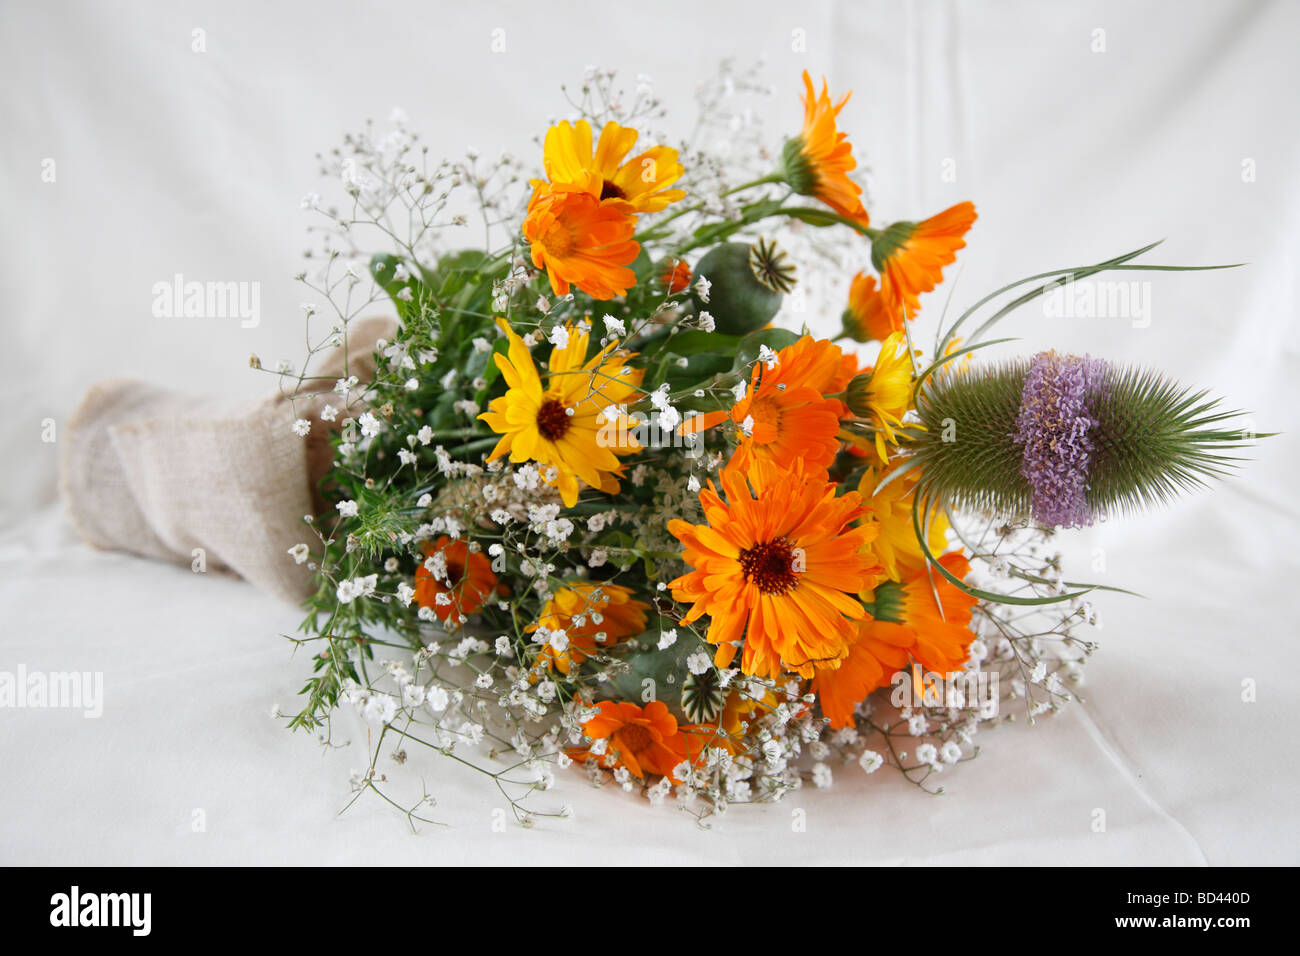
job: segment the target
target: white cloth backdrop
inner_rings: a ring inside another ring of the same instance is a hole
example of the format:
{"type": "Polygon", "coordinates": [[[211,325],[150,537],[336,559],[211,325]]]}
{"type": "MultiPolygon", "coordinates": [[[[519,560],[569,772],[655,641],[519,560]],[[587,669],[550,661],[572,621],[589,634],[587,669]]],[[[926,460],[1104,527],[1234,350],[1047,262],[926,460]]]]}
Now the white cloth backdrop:
{"type": "MultiPolygon", "coordinates": [[[[1159,513],[1069,537],[1073,565],[1086,575],[1097,547],[1107,556],[1103,578],[1142,591],[1149,599],[1103,598],[1102,650],[1088,670],[1087,702],[1054,719],[985,734],[982,757],[945,775],[946,795],[929,798],[890,774],[838,768],[836,787],[765,808],[736,808],[707,833],[682,814],[564,775],[554,800],[574,807],[573,820],[493,833],[494,791],[444,760],[418,766],[448,826],[411,835],[396,813],[370,798],[338,818],[361,748],[325,752],[269,719],[273,703],[289,709],[308,667],[276,634],[293,631],[300,613],[237,580],[90,550],[76,540],[54,498],[57,444],[41,441],[46,418],[60,424],[93,379],[133,375],[172,387],[236,397],[262,394],[270,379],[247,371],[247,357],[301,359],[301,291],[292,280],[305,242],[300,196],[316,187],[313,153],[401,105],[437,152],[532,150],[531,137],[567,111],[557,89],[592,63],[651,75],[684,134],[693,118],[692,91],[719,57],[766,58],[766,124],[773,141],[799,121],[798,71],[827,72],[835,89],[856,89],[842,120],[872,174],[876,219],[925,216],[967,197],[980,207],[953,304],[1040,269],[1091,262],[1166,236],[1159,262],[1249,262],[1239,271],[1154,278],[1149,328],[1122,319],[1070,320],[1028,311],[1013,324],[1027,351],[1047,344],[1155,365],[1254,410],[1259,429],[1296,433],[1300,135],[1294,108],[1300,3],[785,2],[620,4],[62,3],[10,1],[0,8],[0,286],[5,355],[0,424],[0,669],[102,671],[105,709],[99,720],[66,711],[0,710],[0,863],[464,862],[1297,863],[1298,855],[1294,588],[1297,454],[1290,434],[1262,445],[1239,479],[1159,513]],[[152,286],[179,273],[188,279],[260,282],[262,322],[154,318],[152,286]],[[1245,679],[1257,682],[1257,702],[1241,702],[1245,679]],[[791,827],[793,810],[806,811],[806,832],[791,827]],[[1092,830],[1095,809],[1106,811],[1106,832],[1092,830]]],[[[811,312],[817,330],[832,330],[841,302],[811,312]]]]}

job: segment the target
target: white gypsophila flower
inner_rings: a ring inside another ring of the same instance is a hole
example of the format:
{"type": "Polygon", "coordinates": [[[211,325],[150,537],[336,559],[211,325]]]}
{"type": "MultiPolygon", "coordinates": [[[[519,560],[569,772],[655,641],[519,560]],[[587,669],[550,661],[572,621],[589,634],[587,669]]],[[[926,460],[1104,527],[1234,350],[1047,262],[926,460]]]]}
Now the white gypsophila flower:
{"type": "Polygon", "coordinates": [[[557,325],[552,327],[547,335],[547,339],[553,347],[560,349],[564,349],[568,346],[570,337],[568,328],[561,325],[557,325]]]}
{"type": "Polygon", "coordinates": [[[687,667],[690,673],[697,676],[704,674],[710,669],[711,663],[710,655],[703,651],[698,651],[687,658],[687,667]]]}
{"type": "Polygon", "coordinates": [[[341,581],[337,587],[336,592],[337,599],[340,603],[347,604],[360,597],[364,597],[373,594],[377,585],[377,574],[370,575],[341,581]]]}
{"type": "Polygon", "coordinates": [[[675,628],[662,632],[658,644],[658,649],[663,650],[673,645],[677,640],[677,632],[675,628]]]}
{"type": "Polygon", "coordinates": [[[623,321],[607,314],[602,318],[608,334],[612,336],[622,337],[626,335],[626,326],[623,321]]]}
{"type": "Polygon", "coordinates": [[[431,443],[434,435],[433,431],[430,426],[426,425],[420,428],[416,434],[417,439],[422,445],[427,446],[431,443]]]}
{"type": "Polygon", "coordinates": [[[691,493],[696,493],[700,491],[701,487],[700,480],[693,474],[688,477],[687,484],[687,490],[691,493]]]}
{"type": "Polygon", "coordinates": [[[700,310],[697,319],[697,324],[700,329],[707,332],[713,332],[717,326],[714,317],[706,310],[700,310]]]}
{"type": "Polygon", "coordinates": [[[372,412],[366,412],[358,417],[358,424],[361,430],[363,437],[372,438],[378,436],[382,430],[383,424],[372,412]]]}
{"type": "Polygon", "coordinates": [[[587,561],[588,567],[595,569],[605,565],[608,558],[608,553],[606,549],[602,548],[595,548],[592,552],[587,561]]]}
{"type": "Polygon", "coordinates": [[[382,724],[389,723],[396,715],[398,704],[397,700],[390,695],[379,693],[369,693],[363,697],[360,703],[361,712],[364,718],[369,721],[382,724]]]}
{"type": "Polygon", "coordinates": [[[414,588],[405,582],[401,582],[397,585],[396,592],[396,596],[403,606],[409,606],[414,598],[415,592],[414,588]]]}
{"type": "Polygon", "coordinates": [[[932,765],[938,763],[938,752],[932,743],[923,743],[916,748],[916,759],[922,763],[932,765]]]}
{"type": "Polygon", "coordinates": [[[871,750],[864,750],[858,761],[862,769],[868,774],[873,773],[883,765],[884,761],[880,754],[871,750]]]}
{"type": "Polygon", "coordinates": [[[742,379],[732,389],[732,395],[736,402],[740,402],[746,397],[748,390],[748,383],[742,379]]]}
{"type": "Polygon", "coordinates": [[[341,378],[337,380],[334,388],[335,392],[342,395],[347,395],[349,391],[357,386],[359,379],[355,376],[349,376],[346,378],[341,378]]]}
{"type": "Polygon", "coordinates": [[[326,404],[321,409],[319,414],[322,421],[331,422],[335,421],[340,411],[332,405],[326,404]]]}
{"type": "Polygon", "coordinates": [[[404,388],[409,391],[413,391],[418,390],[420,382],[417,378],[412,377],[406,380],[404,384],[404,388]]]}
{"type": "Polygon", "coordinates": [[[761,345],[759,351],[758,360],[764,363],[769,371],[775,369],[779,361],[779,358],[776,352],[766,345],[761,345]]]}
{"type": "Polygon", "coordinates": [[[928,729],[928,722],[924,715],[920,714],[915,714],[908,719],[908,732],[910,736],[917,737],[924,735],[928,729]]]}
{"type": "Polygon", "coordinates": [[[292,556],[296,564],[300,565],[306,562],[309,556],[309,551],[308,546],[304,543],[299,543],[289,549],[287,553],[292,556]]]}
{"type": "Polygon", "coordinates": [[[940,759],[944,762],[950,764],[955,764],[961,759],[961,748],[955,741],[949,741],[944,743],[939,752],[940,759]]]}
{"type": "Polygon", "coordinates": [[[747,415],[746,417],[740,425],[740,428],[743,434],[748,437],[752,437],[755,421],[752,415],[747,415]]]}
{"type": "Polygon", "coordinates": [[[358,506],[356,502],[352,500],[344,500],[336,503],[336,508],[342,517],[355,517],[358,513],[358,506]]]}
{"type": "Polygon", "coordinates": [[[694,285],[695,291],[698,296],[703,303],[708,304],[710,299],[711,282],[704,276],[698,276],[694,285]]]}
{"type": "Polygon", "coordinates": [[[398,458],[401,463],[407,465],[415,465],[417,461],[417,456],[408,449],[403,448],[398,450],[398,458]]]}
{"type": "Polygon", "coordinates": [[[429,687],[426,692],[426,700],[425,702],[429,709],[435,712],[443,712],[451,701],[446,690],[440,686],[433,685],[429,687]]]}
{"type": "Polygon", "coordinates": [[[813,783],[820,789],[824,789],[830,787],[833,782],[832,770],[825,763],[817,763],[812,769],[812,775],[813,783]]]}
{"type": "Polygon", "coordinates": [[[293,423],[292,428],[294,434],[300,437],[306,437],[309,433],[311,429],[311,422],[306,419],[299,418],[293,423]]]}

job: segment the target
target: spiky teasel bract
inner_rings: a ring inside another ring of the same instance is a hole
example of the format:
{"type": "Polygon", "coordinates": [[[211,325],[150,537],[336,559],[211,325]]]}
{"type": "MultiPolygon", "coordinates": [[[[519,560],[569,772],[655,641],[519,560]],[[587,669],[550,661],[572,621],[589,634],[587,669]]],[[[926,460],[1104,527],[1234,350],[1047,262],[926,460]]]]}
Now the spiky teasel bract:
{"type": "Polygon", "coordinates": [[[1218,400],[1179,385],[1155,371],[1047,352],[1036,356],[977,366],[925,381],[917,393],[916,408],[922,427],[911,435],[922,496],[961,509],[988,511],[1049,526],[1083,526],[1113,514],[1135,511],[1159,503],[1225,474],[1236,458],[1223,452],[1245,445],[1255,436],[1246,429],[1222,427],[1241,412],[1221,410],[1218,400]]]}

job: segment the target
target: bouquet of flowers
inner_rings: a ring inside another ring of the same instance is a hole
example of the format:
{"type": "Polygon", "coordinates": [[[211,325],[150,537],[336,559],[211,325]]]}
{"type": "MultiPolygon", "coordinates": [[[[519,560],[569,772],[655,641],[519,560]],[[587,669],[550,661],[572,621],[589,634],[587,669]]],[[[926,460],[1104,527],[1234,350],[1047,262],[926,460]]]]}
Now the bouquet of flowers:
{"type": "Polygon", "coordinates": [[[303,280],[320,298],[306,307],[311,352],[349,347],[351,325],[385,300],[400,319],[356,373],[318,384],[310,374],[280,375],[290,398],[313,403],[293,429],[333,444],[322,495],[331,507],[291,557],[312,567],[317,587],[295,643],[313,655],[301,712],[287,721],[330,742],[335,708],[355,708],[370,726],[368,763],[352,781],[421,820],[432,796],[392,796],[388,773],[420,747],[482,770],[524,822],[557,810],[532,805],[566,767],[707,817],[739,802],[774,800],[808,783],[827,787],[838,768],[893,768],[927,790],[934,776],[973,756],[981,727],[1061,709],[1083,677],[1095,585],[1066,579],[1053,534],[1168,499],[1228,469],[1232,450],[1254,438],[1213,400],[1150,371],[1052,351],[1013,360],[981,361],[990,331],[1013,310],[1064,283],[1111,270],[1174,269],[1135,261],[1152,248],[1011,283],[937,328],[928,351],[918,341],[920,297],[938,285],[977,217],[969,201],[922,220],[876,225],[867,212],[837,100],[803,74],[803,127],[771,151],[743,98],[761,94],[753,74],[727,66],[700,90],[701,117],[690,140],[674,149],[653,129],[664,113],[645,80],[629,95],[609,72],[589,71],[567,119],[546,129],[537,157],[433,161],[399,112],[387,136],[368,128],[322,159],[322,173],[344,187],[340,205],[309,195],[304,204],[324,216],[303,280]],[[842,331],[834,340],[799,331],[808,282],[831,289],[844,277],[842,331]]]}

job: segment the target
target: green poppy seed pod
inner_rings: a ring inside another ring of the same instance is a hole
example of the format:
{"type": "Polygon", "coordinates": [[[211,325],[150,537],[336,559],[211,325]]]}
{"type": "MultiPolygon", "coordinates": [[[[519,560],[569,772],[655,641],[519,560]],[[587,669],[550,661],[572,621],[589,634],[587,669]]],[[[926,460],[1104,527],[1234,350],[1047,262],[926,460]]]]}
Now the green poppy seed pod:
{"type": "MultiPolygon", "coordinates": [[[[704,302],[697,291],[694,295],[697,310],[707,310],[714,318],[717,331],[731,335],[744,335],[767,326],[779,309],[782,299],[779,281],[774,282],[765,275],[764,259],[756,271],[754,260],[759,257],[760,244],[726,243],[714,247],[701,259],[696,268],[696,277],[703,276],[709,283],[708,303],[704,302]]],[[[778,277],[786,275],[779,261],[774,267],[778,277]]]]}
{"type": "Polygon", "coordinates": [[[943,373],[927,381],[917,398],[917,411],[926,431],[912,445],[919,459],[921,494],[963,508],[991,511],[1011,519],[1030,519],[1043,527],[1083,527],[1112,514],[1140,510],[1227,473],[1236,459],[1220,452],[1245,444],[1256,436],[1246,430],[1220,427],[1239,412],[1221,412],[1218,401],[1178,386],[1156,372],[1113,365],[1098,359],[1045,352],[1028,359],[943,373]]]}

